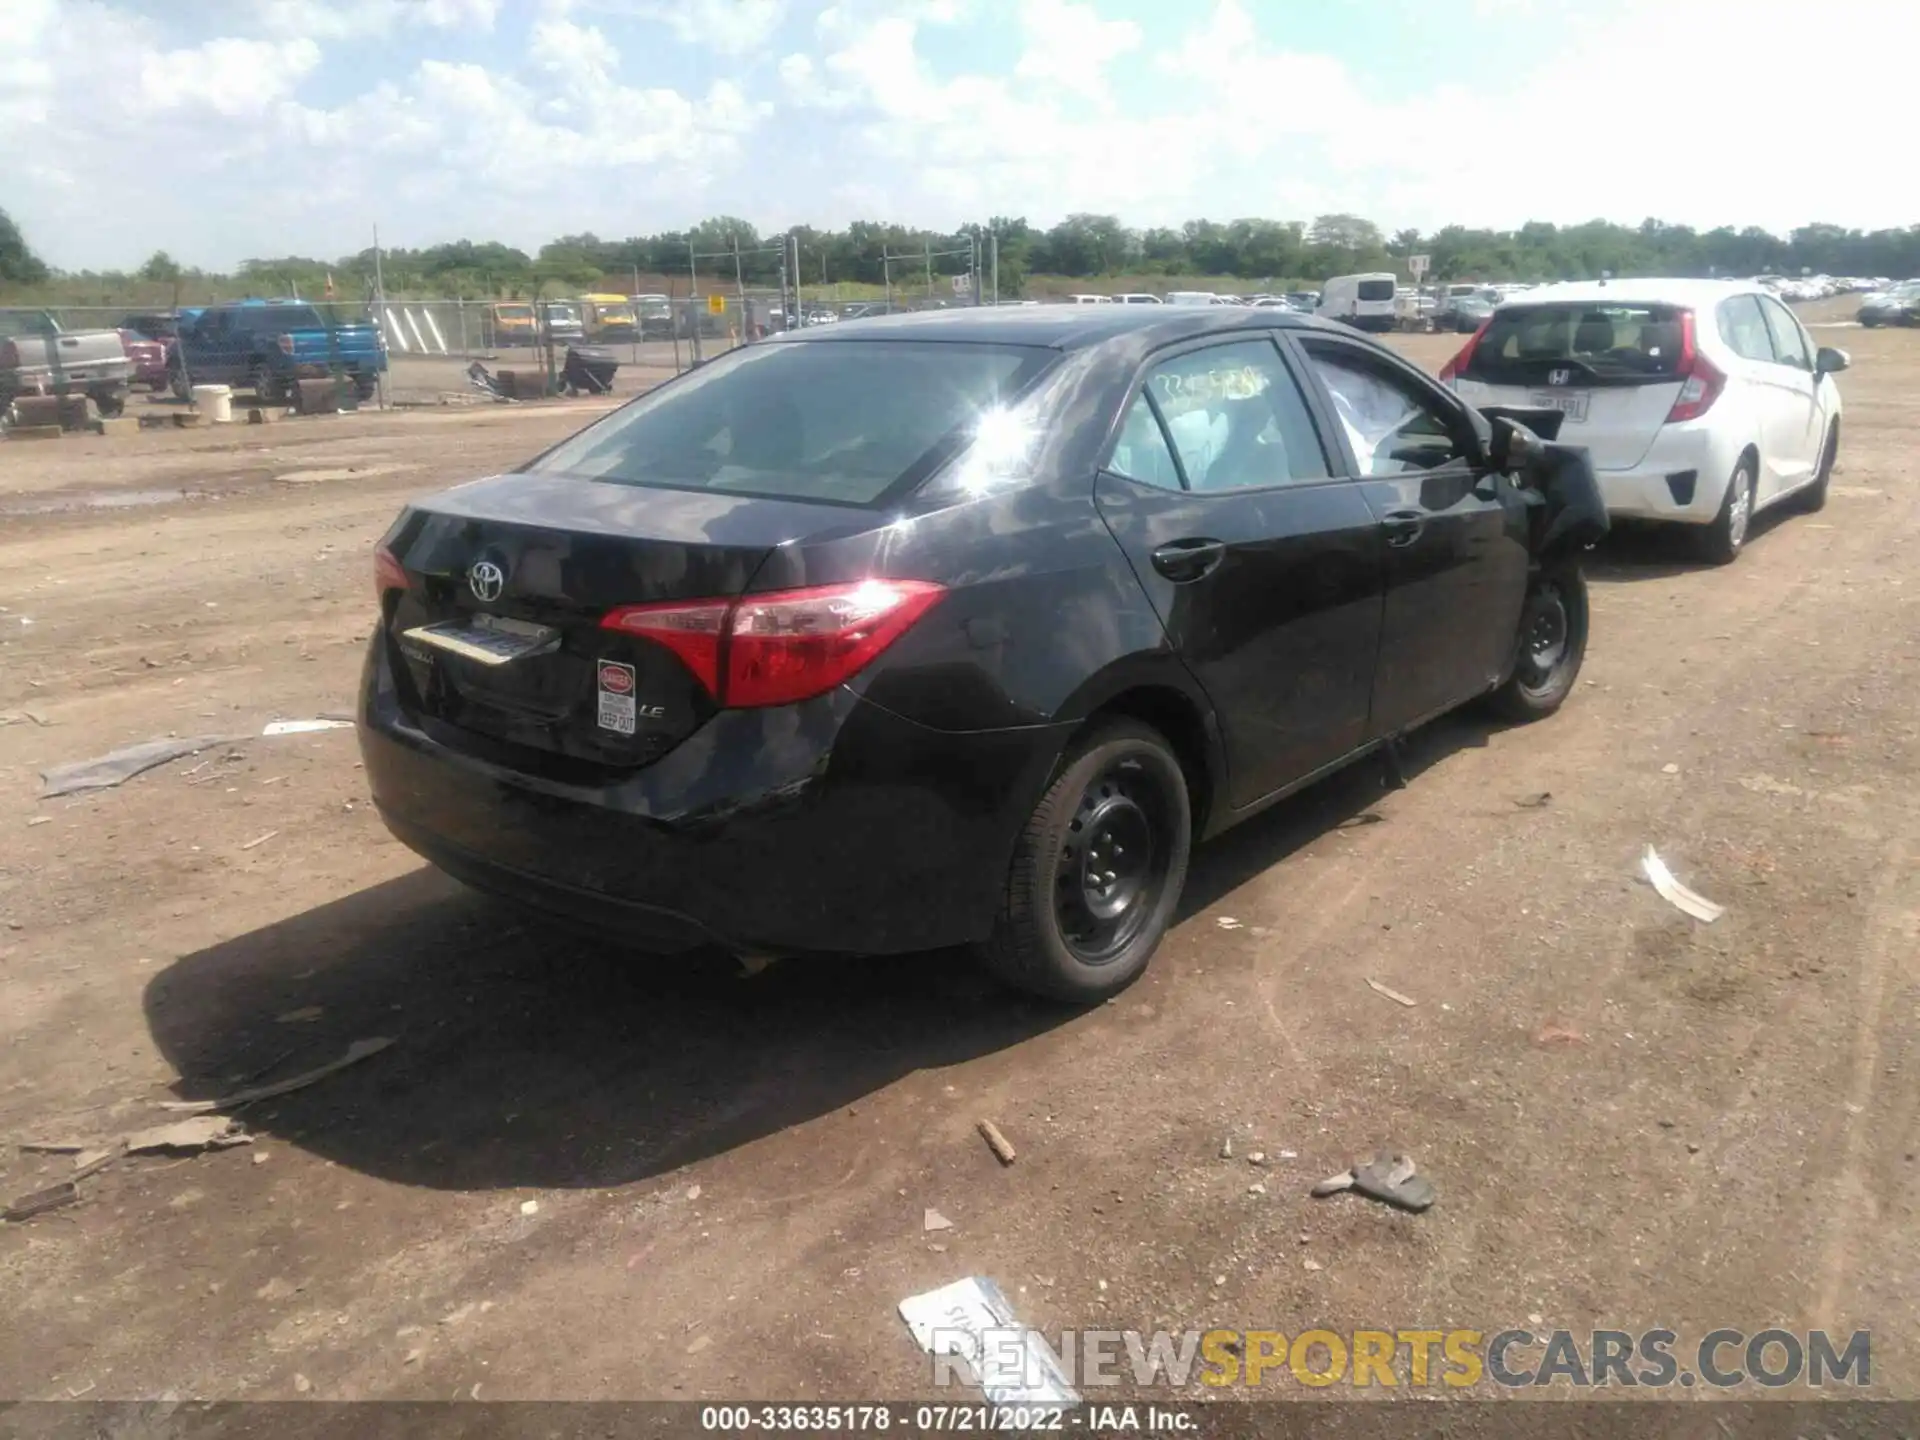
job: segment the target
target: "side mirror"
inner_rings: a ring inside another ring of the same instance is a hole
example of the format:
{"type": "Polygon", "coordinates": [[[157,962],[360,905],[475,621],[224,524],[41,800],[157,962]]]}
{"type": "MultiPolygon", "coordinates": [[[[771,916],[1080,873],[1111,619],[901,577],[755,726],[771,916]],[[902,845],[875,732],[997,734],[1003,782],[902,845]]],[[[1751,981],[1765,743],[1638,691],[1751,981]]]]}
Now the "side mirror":
{"type": "Polygon", "coordinates": [[[1834,347],[1820,347],[1817,353],[1815,364],[1815,376],[1837,373],[1848,369],[1850,365],[1850,357],[1847,351],[1834,347]]]}
{"type": "Polygon", "coordinates": [[[1532,430],[1509,416],[1494,413],[1489,417],[1491,436],[1488,448],[1489,463],[1495,471],[1508,472],[1525,467],[1541,453],[1541,440],[1532,430]]]}

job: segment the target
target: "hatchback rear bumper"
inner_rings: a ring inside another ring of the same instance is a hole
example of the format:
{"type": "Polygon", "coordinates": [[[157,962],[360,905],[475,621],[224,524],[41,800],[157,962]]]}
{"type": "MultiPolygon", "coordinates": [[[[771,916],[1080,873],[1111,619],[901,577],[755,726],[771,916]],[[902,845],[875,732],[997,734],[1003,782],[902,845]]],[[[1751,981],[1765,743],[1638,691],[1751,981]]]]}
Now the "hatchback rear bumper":
{"type": "Polygon", "coordinates": [[[985,939],[1000,903],[1015,838],[1041,792],[1070,727],[1051,726],[959,734],[930,730],[840,689],[796,707],[724,711],[654,764],[600,784],[563,783],[466,752],[447,731],[436,737],[401,711],[386,662],[384,640],[376,634],[364,673],[359,718],[360,744],[374,800],[394,836],[465,883],[569,917],[639,950],[676,953],[707,944],[756,953],[903,953],[985,939]]]}
{"type": "MultiPolygon", "coordinates": [[[[1719,513],[1739,450],[1706,424],[1665,426],[1637,465],[1630,469],[1595,471],[1610,516],[1622,518],[1696,524],[1710,524],[1719,513]]],[[[1578,443],[1573,434],[1562,433],[1564,443],[1578,443]]]]}

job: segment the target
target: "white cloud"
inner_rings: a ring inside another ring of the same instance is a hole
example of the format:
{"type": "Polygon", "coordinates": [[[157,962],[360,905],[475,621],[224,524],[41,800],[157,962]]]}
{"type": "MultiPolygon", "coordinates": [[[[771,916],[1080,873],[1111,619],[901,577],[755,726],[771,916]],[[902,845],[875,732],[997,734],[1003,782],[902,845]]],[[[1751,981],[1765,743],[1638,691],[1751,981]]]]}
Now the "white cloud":
{"type": "Polygon", "coordinates": [[[1141,46],[1141,27],[1129,20],[1103,20],[1093,5],[1063,0],[1026,0],[1019,14],[1027,45],[1015,68],[1015,77],[1042,85],[1052,85],[1098,102],[1107,99],[1105,69],[1119,56],[1141,46]]]}
{"type": "Polygon", "coordinates": [[[292,93],[300,80],[319,66],[321,49],[310,39],[279,41],[221,38],[191,48],[149,53],[141,58],[141,98],[147,107],[161,111],[204,107],[228,118],[257,115],[273,102],[292,93]]]}
{"type": "Polygon", "coordinates": [[[708,46],[726,55],[744,54],[766,43],[784,19],[787,0],[634,0],[627,8],[631,13],[665,23],[685,42],[708,46]]]}
{"type": "Polygon", "coordinates": [[[260,23],[269,33],[321,41],[384,35],[401,29],[490,31],[501,9],[502,0],[266,0],[258,12],[260,23]]]}

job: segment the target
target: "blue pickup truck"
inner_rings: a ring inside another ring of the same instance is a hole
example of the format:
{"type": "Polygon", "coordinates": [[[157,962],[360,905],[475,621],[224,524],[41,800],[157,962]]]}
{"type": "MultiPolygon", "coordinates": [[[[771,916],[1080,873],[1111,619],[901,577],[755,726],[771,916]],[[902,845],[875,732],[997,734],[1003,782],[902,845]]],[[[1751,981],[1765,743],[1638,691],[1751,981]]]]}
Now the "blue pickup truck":
{"type": "Polygon", "coordinates": [[[222,384],[252,390],[262,405],[284,404],[294,380],[343,374],[362,400],[372,399],[388,358],[378,329],[371,322],[330,323],[315,306],[300,301],[244,301],[207,307],[189,321],[183,313],[178,340],[171,352],[171,380],[174,393],[184,400],[194,384],[222,384]]]}

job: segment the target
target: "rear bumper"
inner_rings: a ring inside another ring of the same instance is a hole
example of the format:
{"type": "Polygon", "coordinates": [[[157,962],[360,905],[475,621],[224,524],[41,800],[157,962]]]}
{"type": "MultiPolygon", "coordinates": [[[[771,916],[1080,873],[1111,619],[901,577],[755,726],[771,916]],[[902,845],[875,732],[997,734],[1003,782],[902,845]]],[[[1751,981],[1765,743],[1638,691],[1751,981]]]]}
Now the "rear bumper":
{"type": "Polygon", "coordinates": [[[1610,517],[1704,525],[1712,522],[1719,513],[1738,455],[1738,446],[1705,425],[1682,424],[1665,427],[1638,464],[1629,469],[1595,472],[1610,517]]]}
{"type": "Polygon", "coordinates": [[[375,803],[396,838],[465,883],[568,917],[639,949],[674,953],[709,944],[752,953],[903,953],[984,939],[999,908],[1015,837],[1037,800],[1070,726],[956,734],[929,730],[842,689],[800,705],[764,711],[723,711],[658,762],[602,786],[564,784],[455,749],[406,716],[398,705],[380,634],[369,648],[358,717],[361,750],[375,803]]]}

